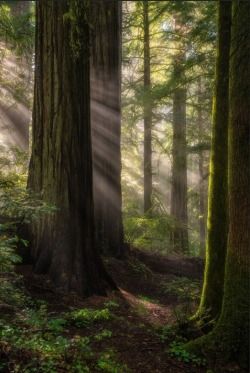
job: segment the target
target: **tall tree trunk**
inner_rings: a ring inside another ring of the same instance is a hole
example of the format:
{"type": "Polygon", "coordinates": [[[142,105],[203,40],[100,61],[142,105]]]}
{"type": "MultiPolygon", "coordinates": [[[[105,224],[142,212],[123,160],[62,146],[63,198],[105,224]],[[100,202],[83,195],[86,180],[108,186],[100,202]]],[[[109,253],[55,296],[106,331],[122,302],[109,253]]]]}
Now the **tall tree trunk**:
{"type": "Polygon", "coordinates": [[[250,5],[247,1],[233,1],[230,77],[230,107],[229,144],[229,225],[228,248],[225,273],[224,294],[221,316],[215,329],[213,335],[215,341],[225,353],[224,357],[238,360],[245,368],[249,367],[249,328],[250,290],[249,286],[250,276],[250,236],[249,232],[250,226],[250,137],[250,56],[250,5]]]}
{"type": "Polygon", "coordinates": [[[231,2],[219,1],[219,8],[218,31],[218,48],[216,72],[216,83],[213,113],[213,123],[210,168],[209,191],[207,231],[206,262],[203,289],[199,308],[196,317],[209,320],[217,318],[220,313],[223,295],[224,272],[225,266],[225,259],[227,247],[228,221],[227,196],[228,194],[228,174],[227,170],[228,158],[228,116],[229,94],[229,66],[230,44],[231,12],[231,2]]]}
{"type": "Polygon", "coordinates": [[[152,207],[152,112],[151,89],[151,79],[150,56],[150,33],[149,10],[149,1],[143,1],[143,17],[144,39],[144,101],[143,105],[144,115],[144,213],[151,213],[152,207]]]}
{"type": "Polygon", "coordinates": [[[91,118],[92,128],[93,150],[94,182],[94,195],[96,230],[96,239],[98,247],[102,253],[118,257],[123,257],[125,252],[122,217],[121,169],[121,102],[120,98],[121,90],[121,2],[113,0],[93,0],[91,3],[92,20],[93,24],[92,43],[91,74],[91,118]]]}
{"type": "MultiPolygon", "coordinates": [[[[186,132],[186,88],[183,84],[184,73],[185,55],[184,45],[180,45],[181,50],[174,59],[174,77],[176,84],[173,96],[173,143],[172,154],[173,158],[172,173],[171,205],[171,214],[175,220],[175,226],[172,233],[172,239],[173,249],[176,251],[188,252],[188,225],[187,202],[187,155],[186,132]]],[[[181,31],[181,26],[176,18],[176,31],[181,31]]]]}
{"type": "MultiPolygon", "coordinates": [[[[205,237],[206,233],[205,220],[206,211],[205,204],[205,199],[204,176],[204,158],[203,151],[202,149],[198,152],[199,174],[199,221],[200,243],[200,256],[203,257],[205,256],[205,237]]],[[[198,127],[199,139],[203,138],[202,137],[203,129],[202,106],[202,94],[201,79],[199,79],[198,86],[198,119],[197,117],[198,127]]]]}
{"type": "Polygon", "coordinates": [[[33,143],[28,182],[28,187],[33,191],[42,195],[43,200],[56,205],[58,210],[55,214],[41,218],[33,224],[32,256],[36,273],[48,273],[55,285],[67,291],[73,290],[81,294],[104,293],[105,289],[107,276],[94,245],[94,225],[92,187],[92,160],[90,122],[89,46],[88,1],[76,0],[69,3],[67,0],[54,1],[45,0],[36,2],[36,38],[35,85],[33,119],[33,143]]]}
{"type": "Polygon", "coordinates": [[[7,3],[10,7],[11,13],[13,16],[17,16],[22,15],[29,12],[30,11],[31,3],[30,1],[15,1],[11,0],[13,1],[1,2],[3,3],[7,3]]]}
{"type": "MultiPolygon", "coordinates": [[[[249,317],[250,299],[249,295],[250,263],[250,237],[249,233],[250,223],[250,196],[249,192],[250,182],[250,82],[250,49],[249,45],[250,35],[250,3],[243,1],[233,0],[230,73],[230,93],[229,156],[229,231],[225,272],[224,293],[221,314],[217,323],[212,332],[194,342],[192,348],[200,346],[202,351],[214,353],[221,366],[221,360],[237,362],[241,368],[249,369],[249,317]]],[[[229,7],[228,2],[222,5],[229,7]]]]}

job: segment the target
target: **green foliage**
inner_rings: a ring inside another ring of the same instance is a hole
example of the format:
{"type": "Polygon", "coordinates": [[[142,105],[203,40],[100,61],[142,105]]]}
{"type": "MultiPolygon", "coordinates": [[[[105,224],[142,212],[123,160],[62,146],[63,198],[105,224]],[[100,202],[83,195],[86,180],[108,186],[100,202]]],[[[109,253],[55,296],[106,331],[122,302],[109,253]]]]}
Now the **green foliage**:
{"type": "Polygon", "coordinates": [[[116,301],[112,300],[108,300],[110,301],[106,301],[104,304],[105,307],[109,309],[114,309],[119,307],[119,305],[116,301]]]}
{"type": "MultiPolygon", "coordinates": [[[[112,337],[112,331],[104,328],[97,333],[87,336],[81,336],[76,334],[72,336],[68,329],[72,322],[71,317],[78,320],[76,327],[91,326],[93,323],[100,322],[104,323],[112,317],[107,308],[99,310],[84,309],[76,310],[70,313],[63,314],[59,317],[52,317],[48,311],[46,303],[42,302],[38,307],[34,302],[29,304],[26,301],[26,306],[17,314],[16,318],[9,321],[0,320],[0,349],[4,345],[10,355],[12,353],[24,355],[22,360],[15,362],[14,356],[12,363],[17,372],[34,372],[48,373],[62,371],[60,370],[79,373],[86,372],[91,372],[93,367],[98,370],[105,372],[117,373],[128,372],[127,367],[119,363],[116,352],[111,349],[95,352],[94,346],[112,337]],[[28,361],[25,358],[27,353],[29,357],[28,361]]],[[[3,361],[1,368],[5,366],[3,361]]]]}
{"type": "MultiPolygon", "coordinates": [[[[11,224],[30,223],[33,219],[37,219],[42,214],[52,213],[57,210],[55,207],[45,202],[37,195],[26,189],[27,177],[28,153],[17,148],[13,147],[6,151],[6,148],[0,148],[0,195],[1,219],[11,221],[11,224]]],[[[5,229],[9,226],[5,225],[5,229]]]]}
{"type": "Polygon", "coordinates": [[[91,336],[85,337],[77,335],[72,336],[68,334],[68,328],[72,327],[83,328],[90,327],[95,324],[99,325],[105,323],[113,318],[111,310],[120,306],[115,300],[105,301],[104,308],[97,310],[85,308],[64,313],[57,317],[50,313],[45,302],[33,302],[23,289],[21,277],[15,274],[13,266],[22,260],[16,253],[20,244],[27,246],[27,242],[18,236],[17,228],[20,224],[32,222],[43,214],[50,214],[56,211],[55,207],[46,204],[37,196],[26,190],[27,154],[16,149],[12,149],[6,153],[0,148],[0,200],[1,212],[0,239],[0,350],[8,351],[7,355],[9,360],[0,363],[0,370],[4,370],[9,365],[13,366],[16,372],[28,372],[49,373],[61,371],[81,372],[91,372],[93,366],[100,366],[96,369],[109,372],[125,372],[113,355],[107,353],[94,356],[93,345],[97,345],[112,337],[112,332],[104,328],[91,336]]]}
{"type": "Polygon", "coordinates": [[[132,246],[145,249],[167,253],[170,246],[170,233],[173,227],[174,223],[173,219],[168,215],[149,217],[145,215],[139,216],[129,216],[124,215],[124,224],[125,238],[128,243],[132,246]]]}
{"type": "Polygon", "coordinates": [[[169,350],[170,355],[174,356],[175,357],[180,361],[182,361],[186,363],[190,363],[194,364],[198,366],[205,366],[206,364],[206,360],[203,358],[196,356],[196,355],[185,350],[183,343],[184,342],[177,342],[175,341],[171,343],[168,352],[169,350]]]}
{"type": "Polygon", "coordinates": [[[161,342],[165,343],[169,343],[171,341],[175,340],[176,336],[176,328],[175,328],[171,325],[165,325],[163,326],[158,328],[157,330],[157,334],[161,341],[161,342]]]}
{"type": "MultiPolygon", "coordinates": [[[[123,77],[122,92],[123,118],[122,125],[122,154],[123,164],[122,173],[125,228],[126,239],[133,245],[152,250],[168,252],[170,247],[169,237],[171,228],[175,223],[169,216],[171,197],[169,191],[171,187],[172,151],[173,92],[178,87],[186,86],[188,93],[186,103],[187,139],[188,153],[188,167],[188,182],[191,191],[188,196],[189,236],[192,255],[199,255],[200,239],[199,185],[200,181],[199,160],[199,154],[203,156],[203,170],[205,171],[209,161],[210,127],[210,120],[214,72],[216,28],[216,2],[206,1],[155,1],[149,2],[151,68],[151,82],[152,88],[150,94],[153,104],[152,144],[153,210],[154,215],[164,212],[163,217],[156,217],[151,221],[142,216],[143,206],[143,104],[145,97],[143,86],[143,10],[143,1],[126,2],[123,14],[123,77]],[[173,73],[174,59],[182,44],[186,52],[186,60],[182,67],[184,72],[178,80],[173,73]],[[175,29],[174,25],[177,18],[184,24],[184,28],[175,29]],[[198,131],[199,110],[202,114],[202,129],[198,131]],[[198,93],[199,84],[202,92],[198,93]]],[[[206,198],[207,178],[204,183],[204,201],[206,198]]]]}
{"type": "Polygon", "coordinates": [[[29,12],[24,14],[14,15],[11,11],[9,6],[7,5],[0,4],[0,39],[8,42],[16,52],[20,55],[31,55],[33,51],[34,42],[35,26],[32,10],[29,12]]]}
{"type": "MultiPolygon", "coordinates": [[[[19,242],[19,238],[17,236],[11,237],[13,238],[8,238],[4,235],[0,235],[0,273],[7,272],[13,270],[13,265],[21,262],[21,257],[16,254],[15,250],[18,242],[19,242]]],[[[6,225],[1,224],[0,227],[0,233],[7,229],[6,225]]]]}
{"type": "Polygon", "coordinates": [[[157,304],[158,303],[160,302],[156,299],[154,299],[150,297],[143,295],[139,295],[138,297],[140,300],[148,302],[157,304]]]}
{"type": "MultiPolygon", "coordinates": [[[[86,372],[91,372],[93,367],[99,371],[115,373],[124,372],[128,372],[127,366],[119,363],[116,352],[111,349],[107,349],[103,352],[94,353],[93,346],[112,337],[112,331],[105,328],[101,329],[98,333],[84,337],[76,334],[72,337],[67,331],[71,324],[80,328],[87,327],[97,323],[105,323],[113,317],[109,309],[118,308],[118,303],[112,300],[105,302],[105,308],[97,310],[85,308],[62,314],[58,317],[53,317],[48,311],[47,304],[44,302],[30,303],[26,300],[25,306],[18,313],[16,318],[9,321],[0,320],[0,350],[2,345],[8,349],[9,353],[23,354],[23,356],[30,355],[27,362],[24,357],[21,361],[12,362],[17,372],[37,372],[46,373],[57,372],[61,370],[79,373],[86,372]]],[[[1,367],[5,366],[3,361],[1,367]]]]}
{"type": "Polygon", "coordinates": [[[49,319],[47,324],[49,329],[52,331],[57,333],[62,332],[67,324],[67,320],[63,318],[53,318],[49,319]]]}
{"type": "MultiPolygon", "coordinates": [[[[46,317],[47,311],[44,305],[37,310],[29,308],[31,301],[24,291],[21,279],[14,271],[14,266],[21,262],[21,258],[18,254],[18,249],[20,245],[25,249],[29,243],[18,235],[18,230],[21,225],[29,223],[34,219],[38,219],[41,214],[52,213],[55,209],[43,202],[36,196],[26,190],[27,154],[15,148],[5,151],[1,147],[0,152],[0,208],[1,206],[0,225],[0,296],[1,314],[2,320],[9,320],[11,316],[17,312],[20,316],[21,320],[29,325],[32,329],[37,328],[48,328],[52,331],[59,330],[59,322],[53,321],[49,323],[46,317]]],[[[42,336],[35,334],[27,337],[25,329],[23,327],[1,322],[0,340],[9,343],[19,349],[23,348],[32,349],[35,351],[52,351],[52,346],[50,341],[44,340],[42,336]]]]}
{"type": "Polygon", "coordinates": [[[105,329],[103,329],[100,333],[95,335],[94,338],[95,340],[100,341],[104,339],[112,337],[112,331],[105,329]]]}
{"type": "Polygon", "coordinates": [[[184,277],[177,277],[170,282],[164,283],[162,284],[163,292],[167,294],[172,294],[177,296],[180,300],[185,301],[191,301],[196,302],[199,300],[200,294],[200,289],[201,285],[200,282],[184,277]]]}
{"type": "Polygon", "coordinates": [[[108,350],[101,354],[100,358],[98,359],[97,366],[98,370],[109,373],[124,373],[129,372],[129,371],[126,365],[122,365],[117,362],[117,360],[116,353],[111,349],[108,350]]]}
{"type": "Polygon", "coordinates": [[[112,315],[109,309],[105,308],[100,310],[96,310],[85,308],[83,309],[73,311],[67,315],[68,320],[78,327],[82,327],[87,326],[100,321],[106,321],[111,319],[112,315]]]}
{"type": "Polygon", "coordinates": [[[131,268],[136,274],[141,276],[146,279],[148,278],[152,278],[153,274],[151,270],[145,264],[139,260],[133,257],[131,257],[128,262],[128,263],[131,268]]]}
{"type": "Polygon", "coordinates": [[[50,372],[49,368],[53,368],[56,373],[61,360],[73,359],[73,371],[79,372],[80,367],[86,366],[86,371],[87,373],[86,361],[92,358],[93,354],[90,344],[90,338],[77,336],[71,339],[57,334],[58,328],[53,330],[45,329],[44,320],[40,326],[44,329],[35,329],[29,330],[24,327],[18,327],[14,325],[3,323],[0,326],[0,338],[1,342],[12,346],[14,349],[33,352],[34,354],[34,358],[29,364],[24,366],[24,371],[30,372],[38,365],[41,372],[50,372]],[[39,360],[35,358],[36,354],[40,357],[39,360]]]}
{"type": "Polygon", "coordinates": [[[13,313],[17,309],[21,309],[27,305],[28,301],[28,297],[24,292],[21,285],[19,276],[12,272],[5,272],[0,274],[0,304],[5,306],[1,311],[1,317],[7,316],[13,313]]]}

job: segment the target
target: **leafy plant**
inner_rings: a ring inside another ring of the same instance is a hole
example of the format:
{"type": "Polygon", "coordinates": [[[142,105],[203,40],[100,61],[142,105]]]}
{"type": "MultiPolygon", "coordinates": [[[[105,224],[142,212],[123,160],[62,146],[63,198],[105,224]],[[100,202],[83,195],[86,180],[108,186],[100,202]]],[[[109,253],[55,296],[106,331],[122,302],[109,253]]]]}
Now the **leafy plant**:
{"type": "Polygon", "coordinates": [[[169,325],[165,325],[157,329],[157,334],[160,339],[162,343],[173,341],[176,337],[176,331],[174,327],[169,325]]]}
{"type": "Polygon", "coordinates": [[[149,267],[148,267],[143,263],[137,259],[133,257],[131,257],[128,262],[129,265],[134,272],[142,276],[146,279],[147,278],[152,278],[153,274],[149,267]]]}
{"type": "Polygon", "coordinates": [[[100,310],[96,310],[85,308],[82,309],[73,311],[67,315],[68,320],[70,320],[75,326],[80,327],[87,326],[96,322],[109,320],[112,318],[112,314],[108,308],[105,308],[100,310]]]}
{"type": "Polygon", "coordinates": [[[63,318],[53,318],[48,320],[48,326],[51,331],[58,333],[58,332],[62,332],[67,324],[67,320],[63,318]]]}
{"type": "Polygon", "coordinates": [[[100,341],[104,339],[112,337],[112,331],[105,329],[103,330],[98,334],[97,333],[94,337],[95,340],[100,341]]]}
{"type": "Polygon", "coordinates": [[[124,214],[124,222],[125,238],[128,243],[132,246],[162,252],[167,252],[167,248],[170,247],[170,242],[169,240],[171,231],[174,223],[172,218],[166,214],[156,215],[152,217],[148,217],[147,215],[134,215],[124,214]]]}
{"type": "Polygon", "coordinates": [[[170,345],[169,351],[170,355],[174,356],[175,357],[179,360],[188,363],[192,363],[199,366],[205,366],[206,364],[206,360],[203,358],[197,356],[185,350],[184,346],[183,348],[183,343],[174,341],[170,345]]]}
{"type": "Polygon", "coordinates": [[[0,4],[0,38],[8,41],[11,46],[18,54],[23,56],[25,55],[30,56],[33,50],[34,41],[35,25],[32,14],[33,13],[29,12],[23,15],[14,16],[10,11],[9,6],[0,4]]]}
{"type": "Polygon", "coordinates": [[[124,373],[129,372],[128,366],[120,364],[117,361],[116,353],[111,349],[110,349],[101,354],[101,355],[97,362],[97,368],[102,371],[109,373],[124,373]]]}
{"type": "Polygon", "coordinates": [[[119,306],[119,305],[116,301],[112,300],[108,300],[110,301],[107,301],[104,303],[105,307],[113,309],[111,308],[118,308],[119,306]]]}
{"type": "Polygon", "coordinates": [[[189,278],[183,277],[179,277],[174,279],[170,282],[164,283],[162,285],[163,292],[166,293],[176,295],[180,300],[185,301],[198,301],[198,300],[200,296],[200,284],[198,281],[190,280],[189,278]]]}

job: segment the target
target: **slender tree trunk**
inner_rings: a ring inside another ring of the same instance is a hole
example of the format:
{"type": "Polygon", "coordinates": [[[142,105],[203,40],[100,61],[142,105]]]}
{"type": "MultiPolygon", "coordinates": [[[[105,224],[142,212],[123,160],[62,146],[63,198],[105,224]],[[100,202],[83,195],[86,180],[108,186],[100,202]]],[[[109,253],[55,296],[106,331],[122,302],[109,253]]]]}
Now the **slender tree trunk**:
{"type": "Polygon", "coordinates": [[[29,1],[22,1],[18,0],[20,1],[10,1],[8,2],[11,10],[11,12],[13,16],[18,16],[29,12],[30,10],[31,2],[29,1]]]}
{"type": "MultiPolygon", "coordinates": [[[[204,176],[204,157],[202,149],[198,152],[199,174],[199,220],[200,242],[200,256],[203,257],[205,256],[205,238],[206,234],[205,219],[206,212],[205,203],[205,199],[204,176]]],[[[203,131],[202,105],[202,95],[201,80],[199,80],[198,85],[198,127],[199,139],[201,139],[203,131]]]]}
{"type": "Polygon", "coordinates": [[[73,290],[81,294],[104,293],[105,289],[105,282],[108,278],[94,244],[94,225],[92,187],[92,160],[90,122],[89,44],[88,1],[78,0],[69,2],[65,0],[55,1],[44,0],[36,3],[36,55],[35,86],[33,120],[33,140],[32,153],[29,172],[28,187],[33,191],[41,194],[43,199],[57,206],[58,211],[52,215],[41,218],[33,224],[32,249],[32,255],[35,272],[48,274],[56,286],[68,291],[73,290]]]}
{"type": "Polygon", "coordinates": [[[218,50],[216,72],[216,83],[213,113],[213,123],[210,168],[209,191],[207,231],[206,262],[203,289],[200,305],[196,317],[209,320],[217,318],[220,313],[223,295],[224,272],[225,266],[225,259],[227,247],[228,221],[227,197],[228,193],[228,178],[227,174],[228,154],[228,122],[229,88],[229,64],[230,42],[231,14],[231,2],[219,1],[218,35],[218,50]]]}
{"type": "Polygon", "coordinates": [[[204,179],[204,160],[203,151],[199,152],[199,202],[199,215],[200,213],[199,219],[199,223],[200,243],[200,255],[203,259],[205,256],[205,247],[206,233],[205,218],[206,214],[205,207],[205,200],[204,179]]]}
{"type": "MultiPolygon", "coordinates": [[[[203,351],[210,354],[213,352],[220,365],[222,360],[229,362],[237,362],[244,371],[249,371],[249,328],[250,290],[249,286],[250,272],[250,236],[249,232],[250,224],[250,196],[249,191],[250,181],[250,77],[250,6],[249,2],[233,0],[232,21],[231,55],[230,68],[230,102],[229,147],[229,230],[227,252],[225,271],[224,292],[221,314],[215,327],[211,333],[193,342],[191,346],[193,350],[198,347],[203,351]]],[[[230,6],[224,2],[224,6],[230,6]]]]}
{"type": "Polygon", "coordinates": [[[96,241],[99,248],[102,253],[118,257],[123,257],[125,252],[122,217],[121,167],[121,104],[120,100],[121,88],[121,2],[113,0],[93,0],[91,3],[92,20],[93,24],[92,41],[91,76],[91,118],[92,128],[93,150],[94,182],[94,195],[96,230],[96,241]]]}
{"type": "MultiPolygon", "coordinates": [[[[171,214],[175,220],[175,226],[172,233],[172,242],[174,251],[188,252],[188,225],[187,202],[187,155],[186,132],[186,88],[182,82],[184,75],[185,54],[184,47],[175,58],[174,63],[174,77],[176,84],[173,96],[173,143],[172,154],[173,158],[172,173],[171,205],[171,214]]],[[[179,31],[180,27],[181,27],[176,19],[176,26],[179,31]]]]}
{"type": "Polygon", "coordinates": [[[151,213],[152,207],[152,112],[151,89],[151,79],[150,56],[150,33],[149,10],[149,1],[143,1],[143,16],[144,38],[144,102],[143,106],[144,114],[144,213],[151,213]]]}

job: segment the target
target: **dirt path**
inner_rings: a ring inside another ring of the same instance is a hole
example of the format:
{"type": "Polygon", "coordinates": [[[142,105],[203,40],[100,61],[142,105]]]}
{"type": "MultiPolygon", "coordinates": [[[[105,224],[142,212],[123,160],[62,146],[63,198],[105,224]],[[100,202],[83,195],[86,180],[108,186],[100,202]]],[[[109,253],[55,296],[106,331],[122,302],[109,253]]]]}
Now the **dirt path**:
{"type": "MultiPolygon", "coordinates": [[[[189,259],[177,258],[165,258],[153,256],[142,252],[135,252],[127,261],[121,261],[114,259],[105,259],[107,270],[111,273],[119,288],[120,292],[114,292],[105,297],[94,296],[84,300],[75,296],[66,296],[58,295],[51,287],[45,278],[34,276],[29,266],[20,266],[17,271],[24,276],[25,286],[32,298],[47,302],[49,313],[55,317],[60,317],[71,310],[89,308],[95,310],[106,309],[106,304],[116,305],[111,308],[112,318],[85,328],[67,328],[66,336],[71,339],[78,335],[90,338],[104,330],[108,330],[112,335],[107,339],[92,343],[92,348],[97,357],[100,351],[114,351],[120,365],[116,370],[103,370],[118,373],[126,372],[125,365],[130,372],[141,373],[165,372],[169,373],[186,372],[190,373],[205,372],[205,368],[179,361],[168,353],[168,343],[162,333],[165,326],[173,324],[176,320],[174,311],[176,306],[181,305],[182,301],[176,294],[166,290],[164,286],[178,279],[177,275],[193,278],[200,280],[201,270],[200,272],[201,263],[189,259]]],[[[100,372],[94,364],[90,363],[90,372],[100,372]]],[[[71,372],[71,370],[63,370],[59,372],[71,372]]]]}

